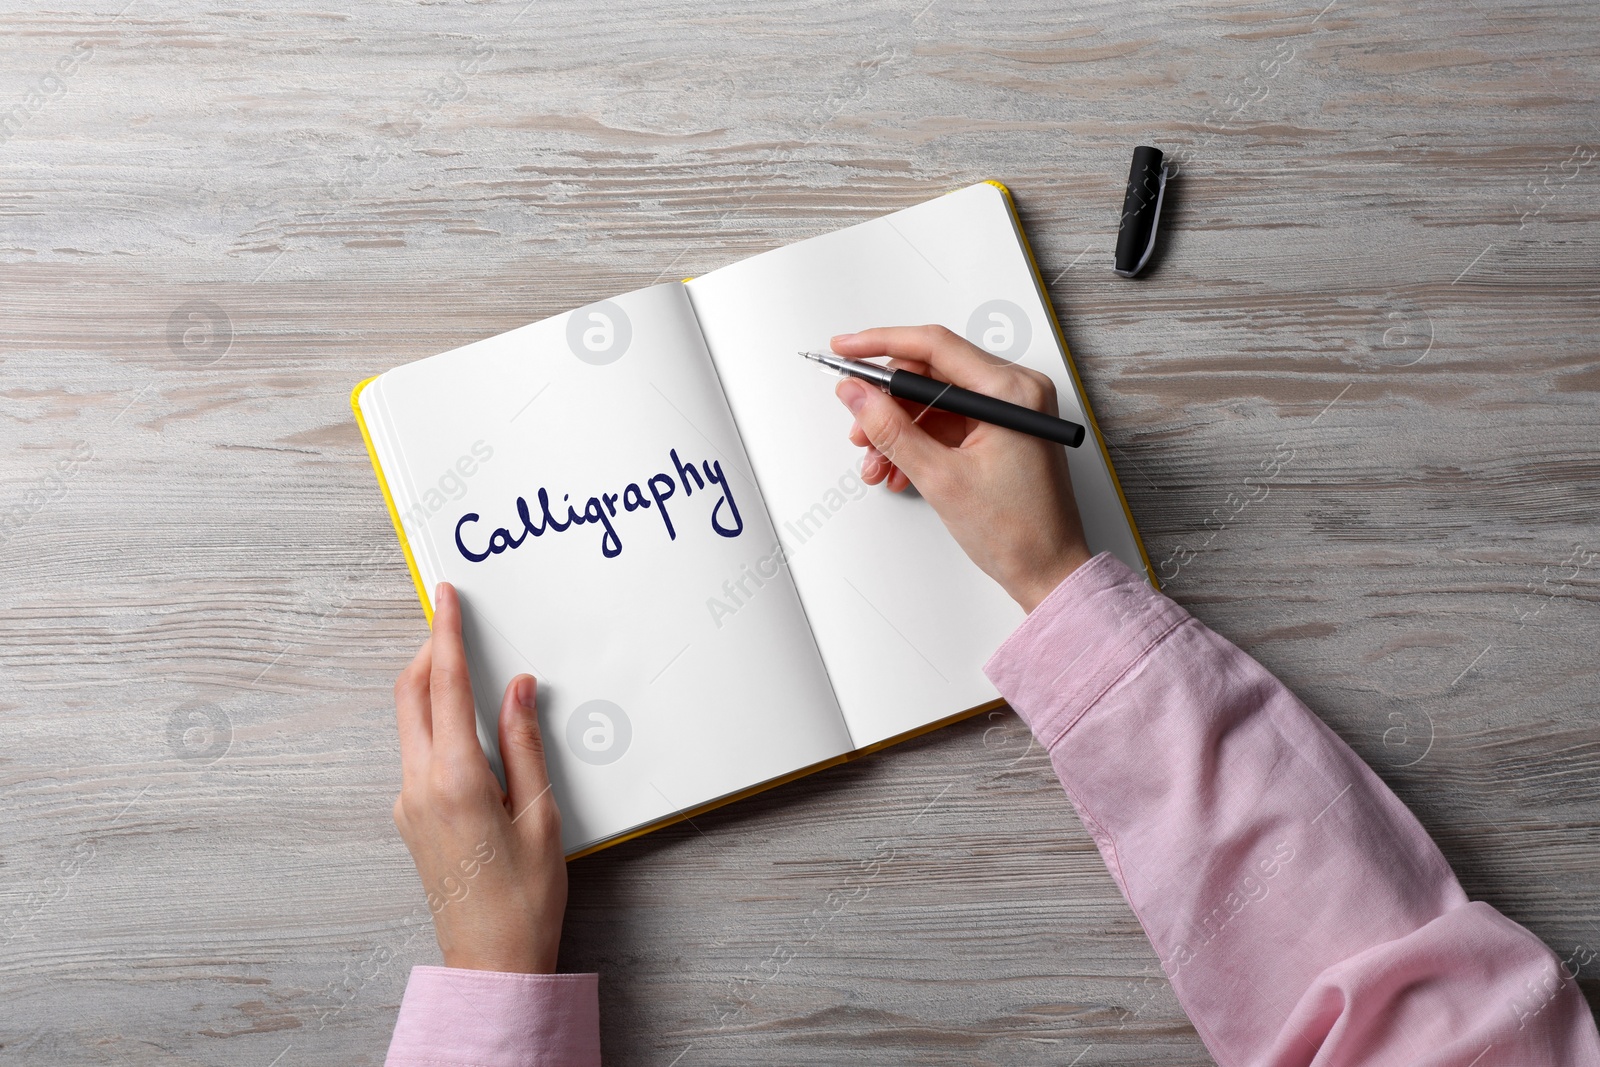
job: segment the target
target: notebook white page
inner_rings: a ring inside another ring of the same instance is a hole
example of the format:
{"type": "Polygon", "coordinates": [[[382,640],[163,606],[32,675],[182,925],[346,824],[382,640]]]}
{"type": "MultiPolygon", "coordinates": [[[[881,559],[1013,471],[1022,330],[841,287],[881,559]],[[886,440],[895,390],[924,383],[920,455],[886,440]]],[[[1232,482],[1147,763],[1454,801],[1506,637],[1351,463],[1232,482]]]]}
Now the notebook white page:
{"type": "MultiPolygon", "coordinates": [[[[789,565],[856,747],[874,743],[996,698],[981,665],[1023,618],[1020,608],[963,554],[929,505],[911,490],[896,496],[878,486],[854,499],[839,492],[859,468],[860,452],[845,439],[851,418],[833,395],[833,382],[796,354],[798,350],[827,351],[830,336],[875,326],[939,323],[994,351],[1053,377],[1063,418],[1088,422],[1002,191],[983,183],[870,222],[759,255],[692,280],[686,286],[774,523],[790,552],[789,565]]],[[[1093,434],[1078,448],[1068,450],[1074,487],[1091,551],[1110,550],[1135,570],[1143,570],[1141,551],[1093,434]]]]}
{"type": "Polygon", "coordinates": [[[776,539],[681,282],[650,287],[392,370],[362,390],[359,403],[427,590],[448,579],[462,594],[466,640],[484,745],[499,773],[495,732],[501,696],[510,679],[524,670],[538,677],[540,719],[567,852],[850,750],[850,740],[794,588],[774,560],[759,590],[747,575],[776,539]],[[730,625],[708,613],[707,600],[740,580],[752,594],[730,625]],[[543,486],[558,524],[586,511],[592,494],[608,519],[548,529],[536,494],[543,486]],[[674,483],[664,501],[676,538],[670,537],[649,483],[658,474],[674,483]],[[699,470],[704,487],[687,491],[670,451],[699,470]],[[530,536],[516,509],[521,496],[543,534],[530,536]],[[627,510],[629,483],[650,506],[627,510]],[[726,489],[705,475],[719,466],[726,489]]]}

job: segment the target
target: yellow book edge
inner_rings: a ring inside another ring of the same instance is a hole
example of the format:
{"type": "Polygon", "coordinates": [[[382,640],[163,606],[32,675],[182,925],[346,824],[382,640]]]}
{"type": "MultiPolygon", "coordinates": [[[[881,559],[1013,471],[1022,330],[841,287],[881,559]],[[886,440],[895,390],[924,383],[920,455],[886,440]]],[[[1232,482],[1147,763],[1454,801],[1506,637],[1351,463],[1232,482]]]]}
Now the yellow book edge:
{"type": "MultiPolygon", "coordinates": [[[[1004,699],[995,699],[842,755],[833,757],[692,808],[682,810],[645,825],[585,847],[565,856],[570,862],[821,771],[872,754],[971,717],[1004,706],[1004,699]]],[[[1009,189],[999,181],[989,180],[1003,195],[1016,232],[1033,273],[1038,292],[1060,346],[1067,369],[1082,400],[1084,411],[1143,559],[1148,579],[1159,589],[1159,585],[1096,420],[1071,357],[1055,311],[1009,189]]],[[[428,624],[432,624],[432,607],[359,402],[360,394],[378,375],[360,381],[352,390],[350,402],[381,492],[428,624]]]]}
{"type": "Polygon", "coordinates": [[[1072,358],[1061,326],[1011,193],[1004,183],[991,179],[983,183],[994,186],[1002,193],[1013,223],[1014,228],[1033,273],[1039,296],[1049,318],[1064,358],[1064,362],[1082,402],[1084,412],[1113,483],[1117,496],[1134,537],[1144,564],[1147,578],[1156,589],[1161,589],[1160,581],[1150,561],[1135,519],[1130,508],[1082,382],[1072,358]]]}
{"type": "Polygon", "coordinates": [[[431,629],[433,610],[402,523],[396,504],[383,471],[369,428],[361,410],[359,400],[361,392],[380,376],[374,375],[359,382],[351,392],[350,401],[355,420],[359,428],[382,495],[427,622],[431,629]]]}

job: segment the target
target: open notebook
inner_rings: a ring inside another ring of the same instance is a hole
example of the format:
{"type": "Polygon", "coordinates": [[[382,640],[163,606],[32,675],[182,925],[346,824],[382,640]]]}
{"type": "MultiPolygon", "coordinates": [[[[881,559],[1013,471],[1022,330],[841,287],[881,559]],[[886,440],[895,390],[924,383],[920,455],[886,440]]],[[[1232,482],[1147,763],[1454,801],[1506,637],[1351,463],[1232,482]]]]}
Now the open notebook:
{"type": "MultiPolygon", "coordinates": [[[[568,856],[575,856],[994,705],[998,697],[980,666],[1022,619],[1022,611],[962,553],[925,500],[865,486],[832,381],[795,353],[826,350],[831,335],[878,325],[942,323],[996,353],[1047,373],[1057,382],[1062,417],[1095,427],[1005,188],[985,182],[861,225],[768,252],[686,282],[657,284],[389,371],[356,387],[352,401],[426,613],[435,583],[449,579],[460,591],[482,743],[499,775],[496,717],[506,683],[524,670],[539,679],[539,713],[568,856]]],[[[1109,550],[1149,576],[1148,565],[1098,432],[1068,456],[1091,551],[1109,550]]]]}

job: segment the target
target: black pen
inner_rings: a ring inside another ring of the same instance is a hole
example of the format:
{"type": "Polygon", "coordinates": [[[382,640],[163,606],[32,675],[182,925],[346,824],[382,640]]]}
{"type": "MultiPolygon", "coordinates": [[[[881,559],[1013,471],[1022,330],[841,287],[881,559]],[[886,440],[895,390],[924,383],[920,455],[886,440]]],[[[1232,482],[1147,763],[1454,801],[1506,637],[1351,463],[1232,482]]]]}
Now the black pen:
{"type": "Polygon", "coordinates": [[[826,354],[801,351],[801,355],[825,366],[839,374],[874,382],[893,396],[1075,448],[1080,445],[1085,435],[1084,426],[1018,405],[904,370],[892,369],[867,362],[826,354]]]}

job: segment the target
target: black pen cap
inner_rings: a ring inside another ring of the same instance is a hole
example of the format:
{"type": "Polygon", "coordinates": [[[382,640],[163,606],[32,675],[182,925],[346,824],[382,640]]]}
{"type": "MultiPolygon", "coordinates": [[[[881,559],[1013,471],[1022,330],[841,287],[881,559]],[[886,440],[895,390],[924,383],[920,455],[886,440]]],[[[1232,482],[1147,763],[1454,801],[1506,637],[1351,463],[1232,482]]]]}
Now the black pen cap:
{"type": "Polygon", "coordinates": [[[1114,261],[1114,273],[1126,277],[1136,276],[1147,265],[1154,247],[1168,172],[1159,149],[1148,146],[1138,146],[1133,153],[1119,228],[1114,261]]]}

